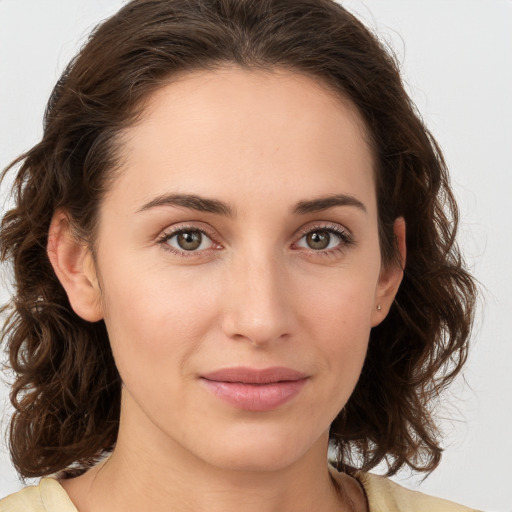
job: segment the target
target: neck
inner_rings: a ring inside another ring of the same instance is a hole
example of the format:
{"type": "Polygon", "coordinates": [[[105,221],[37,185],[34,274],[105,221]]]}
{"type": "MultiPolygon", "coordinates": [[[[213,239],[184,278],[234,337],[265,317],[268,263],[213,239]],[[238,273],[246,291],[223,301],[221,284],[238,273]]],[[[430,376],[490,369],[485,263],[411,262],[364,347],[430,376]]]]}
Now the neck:
{"type": "Polygon", "coordinates": [[[344,493],[340,495],[329,474],[325,456],[322,462],[316,460],[315,454],[307,454],[305,460],[279,470],[267,471],[229,471],[212,467],[204,462],[198,464],[175,457],[171,461],[160,457],[137,457],[140,451],[124,450],[120,445],[108,460],[89,472],[88,507],[79,507],[80,512],[98,512],[110,510],[151,510],[155,512],[173,510],[201,512],[273,512],[322,510],[327,511],[351,511],[348,505],[343,509],[344,493]],[[310,463],[306,472],[300,462],[310,463]]]}
{"type": "Polygon", "coordinates": [[[64,481],[63,485],[80,512],[99,512],[115,510],[150,510],[154,512],[173,510],[201,512],[295,512],[317,510],[324,512],[350,512],[354,510],[352,499],[334,484],[327,465],[327,432],[301,457],[289,464],[261,469],[247,468],[234,470],[218,467],[199,458],[161,433],[157,435],[150,425],[143,425],[140,418],[125,418],[121,421],[118,439],[115,450],[107,460],[76,479],[64,481]]]}

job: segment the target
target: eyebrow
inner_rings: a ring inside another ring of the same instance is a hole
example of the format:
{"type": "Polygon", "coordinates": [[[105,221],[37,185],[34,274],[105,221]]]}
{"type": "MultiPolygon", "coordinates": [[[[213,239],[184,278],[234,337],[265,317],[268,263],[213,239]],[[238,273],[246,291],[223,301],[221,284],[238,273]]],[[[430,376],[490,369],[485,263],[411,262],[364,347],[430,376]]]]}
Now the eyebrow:
{"type": "Polygon", "coordinates": [[[153,208],[161,206],[167,206],[182,207],[202,212],[211,213],[226,216],[234,216],[234,209],[228,204],[219,200],[207,198],[191,194],[164,194],[143,205],[138,211],[139,212],[146,211],[153,208]]]}
{"type": "MultiPolygon", "coordinates": [[[[137,212],[146,211],[153,208],[161,206],[166,206],[181,207],[198,211],[232,217],[234,216],[234,209],[229,204],[219,200],[207,198],[192,194],[163,194],[143,205],[137,212]]],[[[296,204],[292,210],[294,214],[303,215],[315,213],[339,206],[350,206],[355,207],[367,214],[367,210],[364,204],[353,196],[344,194],[334,194],[313,199],[301,201],[296,204]]]]}
{"type": "Polygon", "coordinates": [[[295,206],[293,210],[295,214],[306,215],[304,214],[315,213],[339,206],[350,206],[355,207],[367,214],[367,210],[364,204],[353,196],[344,194],[335,194],[333,195],[324,196],[311,200],[301,201],[295,206]]]}

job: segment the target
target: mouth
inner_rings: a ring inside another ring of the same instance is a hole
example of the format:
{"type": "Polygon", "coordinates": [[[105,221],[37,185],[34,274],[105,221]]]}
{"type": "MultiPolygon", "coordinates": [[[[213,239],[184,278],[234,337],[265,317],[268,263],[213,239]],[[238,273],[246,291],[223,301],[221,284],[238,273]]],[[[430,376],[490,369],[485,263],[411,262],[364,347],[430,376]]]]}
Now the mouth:
{"type": "Polygon", "coordinates": [[[255,412],[271,411],[278,408],[291,400],[298,395],[309,378],[306,374],[284,367],[275,367],[263,369],[256,369],[245,367],[235,367],[218,370],[201,376],[201,380],[207,389],[224,402],[233,407],[238,409],[255,412]]]}

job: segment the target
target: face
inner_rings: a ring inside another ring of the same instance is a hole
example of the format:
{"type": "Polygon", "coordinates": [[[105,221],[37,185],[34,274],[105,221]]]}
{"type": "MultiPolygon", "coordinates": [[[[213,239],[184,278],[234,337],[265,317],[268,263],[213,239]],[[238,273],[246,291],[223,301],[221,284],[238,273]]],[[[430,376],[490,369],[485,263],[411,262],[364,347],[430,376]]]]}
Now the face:
{"type": "Polygon", "coordinates": [[[277,468],[297,461],[321,445],[324,457],[329,425],[348,400],[361,372],[371,327],[382,320],[398,284],[398,273],[381,267],[372,153],[365,139],[363,125],[353,105],[338,98],[310,78],[284,71],[265,72],[227,68],[213,72],[195,72],[162,88],[152,98],[141,121],[122,135],[123,166],[101,205],[95,249],[94,272],[89,276],[97,295],[96,314],[105,320],[117,366],[124,384],[121,429],[125,436],[143,436],[167,450],[182,452],[218,467],[248,469],[277,468]]]}

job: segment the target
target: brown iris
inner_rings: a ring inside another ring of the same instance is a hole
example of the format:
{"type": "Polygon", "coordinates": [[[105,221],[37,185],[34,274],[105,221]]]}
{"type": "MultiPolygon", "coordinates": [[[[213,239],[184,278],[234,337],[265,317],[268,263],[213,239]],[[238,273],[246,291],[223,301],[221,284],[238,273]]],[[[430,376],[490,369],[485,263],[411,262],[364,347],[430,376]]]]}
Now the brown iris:
{"type": "Polygon", "coordinates": [[[202,242],[202,233],[199,231],[184,231],[177,234],[177,242],[180,248],[186,251],[191,251],[195,250],[199,248],[202,242]]]}
{"type": "Polygon", "coordinates": [[[306,235],[306,241],[308,246],[313,249],[318,250],[322,250],[328,247],[330,240],[331,236],[330,236],[329,232],[324,230],[325,231],[315,231],[311,232],[306,235]]]}

